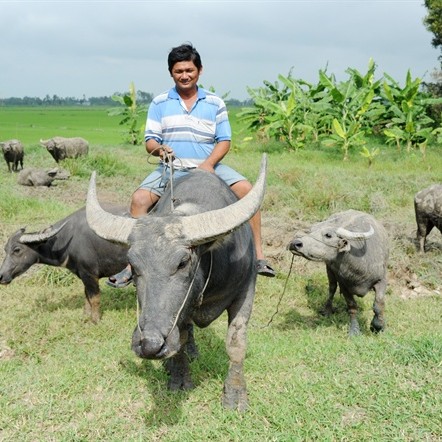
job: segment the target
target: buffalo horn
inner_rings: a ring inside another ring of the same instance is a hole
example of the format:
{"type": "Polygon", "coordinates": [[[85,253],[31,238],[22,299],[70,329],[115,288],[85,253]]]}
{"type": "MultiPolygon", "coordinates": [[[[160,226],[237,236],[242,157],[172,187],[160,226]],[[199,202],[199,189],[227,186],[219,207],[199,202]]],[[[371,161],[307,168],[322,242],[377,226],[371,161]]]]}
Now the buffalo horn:
{"type": "Polygon", "coordinates": [[[103,210],[98,201],[96,191],[96,173],[94,170],[91,176],[87,197],[86,214],[87,222],[97,235],[107,240],[128,245],[128,239],[133,227],[137,221],[136,219],[115,215],[103,210]]]}
{"type": "Polygon", "coordinates": [[[55,228],[52,226],[49,227],[40,232],[34,233],[25,233],[21,235],[19,241],[24,244],[28,244],[42,242],[47,240],[56,235],[66,224],[66,222],[55,228]]]}
{"type": "Polygon", "coordinates": [[[365,232],[353,232],[341,227],[336,230],[336,234],[341,237],[348,240],[366,239],[370,237],[374,234],[374,230],[372,226],[370,224],[370,228],[369,231],[365,232]]]}
{"type": "MultiPolygon", "coordinates": [[[[224,208],[189,216],[180,217],[178,231],[191,245],[198,245],[218,238],[236,229],[249,220],[258,210],[263,200],[265,189],[267,158],[265,153],[262,158],[259,176],[254,186],[247,195],[235,203],[224,208]]],[[[103,210],[97,200],[95,180],[95,172],[92,173],[87,197],[86,214],[88,223],[98,236],[111,241],[128,244],[128,238],[137,220],[111,214],[103,210]]],[[[178,232],[172,227],[170,233],[173,237],[178,232]]]]}
{"type": "Polygon", "coordinates": [[[194,245],[202,244],[209,241],[214,240],[236,229],[249,220],[259,209],[264,198],[266,177],[267,158],[264,153],[261,161],[261,165],[259,175],[255,184],[247,195],[233,204],[223,208],[185,217],[182,218],[182,233],[189,242],[194,245]]]}

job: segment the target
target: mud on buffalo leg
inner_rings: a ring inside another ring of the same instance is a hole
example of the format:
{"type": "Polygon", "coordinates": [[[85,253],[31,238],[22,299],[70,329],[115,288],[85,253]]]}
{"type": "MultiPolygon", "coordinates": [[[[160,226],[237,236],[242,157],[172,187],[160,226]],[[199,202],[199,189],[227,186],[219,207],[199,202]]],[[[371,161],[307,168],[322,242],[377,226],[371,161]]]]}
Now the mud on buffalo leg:
{"type": "Polygon", "coordinates": [[[358,314],[358,307],[353,295],[343,290],[343,294],[347,304],[347,308],[350,319],[349,328],[349,336],[356,336],[361,333],[357,316],[358,314]]]}
{"type": "Polygon", "coordinates": [[[246,354],[247,328],[249,313],[244,316],[244,313],[240,312],[231,319],[231,313],[229,310],[229,323],[226,340],[226,347],[229,360],[229,367],[227,376],[224,384],[223,401],[223,406],[230,409],[236,409],[239,411],[243,411],[247,409],[248,403],[246,386],[246,382],[244,377],[243,366],[246,354]]]}
{"type": "Polygon", "coordinates": [[[379,332],[385,330],[384,308],[385,310],[385,301],[386,281],[380,281],[374,285],[375,297],[373,306],[374,316],[371,322],[370,329],[373,332],[379,332]]]}

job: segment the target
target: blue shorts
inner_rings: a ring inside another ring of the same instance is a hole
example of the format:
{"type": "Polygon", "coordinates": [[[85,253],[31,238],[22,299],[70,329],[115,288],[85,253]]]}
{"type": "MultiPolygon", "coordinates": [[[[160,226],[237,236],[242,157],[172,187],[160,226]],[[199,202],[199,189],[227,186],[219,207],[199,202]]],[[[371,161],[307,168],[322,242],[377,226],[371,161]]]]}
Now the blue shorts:
{"type": "MultiPolygon", "coordinates": [[[[162,196],[170,178],[170,168],[161,164],[159,167],[146,177],[138,188],[147,190],[161,197],[162,196]]],[[[246,178],[228,166],[218,163],[214,168],[216,175],[220,177],[225,182],[230,186],[242,180],[247,180],[246,178]]],[[[183,169],[179,170],[174,170],[173,176],[176,179],[187,174],[190,169],[183,169]]]]}

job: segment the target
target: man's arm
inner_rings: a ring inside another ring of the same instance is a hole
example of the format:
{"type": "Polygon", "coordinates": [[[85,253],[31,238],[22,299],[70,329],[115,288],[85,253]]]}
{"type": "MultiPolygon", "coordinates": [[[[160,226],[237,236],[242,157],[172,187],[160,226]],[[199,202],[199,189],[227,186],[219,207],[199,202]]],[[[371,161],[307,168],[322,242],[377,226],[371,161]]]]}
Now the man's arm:
{"type": "Polygon", "coordinates": [[[226,141],[221,141],[216,144],[213,149],[212,152],[209,156],[203,163],[199,165],[199,168],[206,170],[210,172],[214,173],[214,169],[215,165],[221,161],[225,156],[229,152],[231,144],[229,140],[224,140],[226,141]]]}

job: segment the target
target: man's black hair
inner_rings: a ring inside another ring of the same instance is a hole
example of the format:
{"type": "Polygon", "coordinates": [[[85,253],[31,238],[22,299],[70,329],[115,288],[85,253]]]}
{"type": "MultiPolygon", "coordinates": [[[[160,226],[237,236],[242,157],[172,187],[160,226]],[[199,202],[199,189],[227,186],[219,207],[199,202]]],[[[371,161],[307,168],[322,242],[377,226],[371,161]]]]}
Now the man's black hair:
{"type": "Polygon", "coordinates": [[[172,48],[168,56],[168,69],[170,73],[172,73],[172,69],[174,65],[178,62],[187,61],[192,61],[199,71],[202,67],[202,64],[200,56],[198,52],[191,43],[186,43],[179,46],[172,48]]]}

